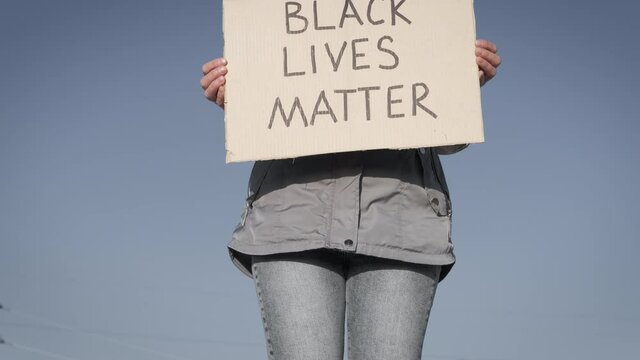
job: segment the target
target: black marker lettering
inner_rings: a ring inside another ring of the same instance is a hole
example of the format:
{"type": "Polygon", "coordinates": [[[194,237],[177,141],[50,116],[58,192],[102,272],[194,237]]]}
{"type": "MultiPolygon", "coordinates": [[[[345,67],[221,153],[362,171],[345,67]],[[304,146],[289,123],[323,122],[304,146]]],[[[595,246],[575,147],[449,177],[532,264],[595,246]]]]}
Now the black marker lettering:
{"type": "Polygon", "coordinates": [[[316,103],[314,109],[311,119],[310,124],[314,125],[316,115],[330,115],[334,123],[338,122],[338,121],[333,111],[326,98],[324,89],[322,90],[319,95],[316,103]],[[327,110],[320,111],[319,109],[321,101],[324,105],[327,110]]]}
{"type": "Polygon", "coordinates": [[[335,26],[319,26],[318,23],[319,23],[318,18],[317,4],[317,0],[314,0],[313,4],[314,22],[314,26],[315,30],[330,30],[335,29],[335,26]]]}
{"type": "Polygon", "coordinates": [[[337,61],[334,57],[332,53],[328,43],[325,43],[325,48],[329,56],[333,66],[333,70],[335,73],[338,69],[343,55],[347,45],[347,41],[344,41],[338,56],[337,61]]]}
{"type": "Polygon", "coordinates": [[[360,25],[363,25],[363,22],[360,17],[356,9],[351,0],[345,0],[345,6],[344,6],[341,18],[339,27],[342,28],[344,24],[345,19],[348,18],[354,18],[358,21],[360,25]],[[353,13],[351,14],[347,14],[348,8],[352,8],[351,9],[353,13]]]}
{"type": "Polygon", "coordinates": [[[385,23],[383,19],[377,20],[377,21],[372,19],[371,14],[372,4],[377,0],[370,0],[368,5],[367,12],[367,18],[369,22],[373,25],[377,25],[385,23]]]}
{"type": "Polygon", "coordinates": [[[351,93],[356,93],[356,89],[347,89],[343,90],[334,90],[334,92],[339,94],[343,94],[343,119],[344,121],[348,121],[348,94],[351,93]]]}
{"type": "Polygon", "coordinates": [[[360,42],[366,42],[370,39],[366,38],[358,38],[360,39],[356,39],[352,40],[351,44],[352,52],[352,66],[353,70],[357,70],[370,68],[370,65],[362,65],[358,66],[357,63],[357,58],[360,57],[364,57],[366,53],[358,53],[356,48],[356,44],[360,42]]]}
{"type": "Polygon", "coordinates": [[[288,68],[288,58],[287,47],[284,47],[283,49],[284,61],[284,75],[285,77],[294,76],[300,76],[305,74],[305,72],[304,71],[300,72],[295,72],[289,73],[288,68]]]}
{"type": "Polygon", "coordinates": [[[296,107],[299,111],[301,116],[305,127],[307,127],[308,123],[299,99],[300,98],[296,97],[292,106],[288,117],[286,116],[283,108],[282,103],[278,96],[275,101],[270,120],[268,127],[268,129],[271,129],[275,118],[276,110],[279,109],[282,117],[287,128],[289,127],[293,117],[296,107]]]}
{"type": "Polygon", "coordinates": [[[391,107],[392,104],[398,103],[402,103],[402,99],[393,99],[392,101],[391,94],[392,90],[396,89],[400,89],[404,86],[402,85],[394,85],[396,86],[391,86],[388,88],[387,97],[387,110],[388,118],[399,118],[404,117],[404,114],[392,114],[391,107]]]}
{"type": "Polygon", "coordinates": [[[380,86],[374,86],[370,87],[364,87],[358,88],[358,91],[364,91],[365,93],[365,100],[366,116],[366,120],[370,120],[370,91],[373,90],[380,90],[380,86]]]}
{"type": "Polygon", "coordinates": [[[419,107],[433,117],[434,119],[438,117],[435,113],[425,106],[419,102],[425,99],[429,93],[429,88],[423,83],[415,83],[412,87],[412,112],[413,116],[417,116],[417,107],[419,107]],[[423,93],[418,98],[417,93],[417,88],[418,86],[422,87],[423,93]]]}
{"type": "Polygon", "coordinates": [[[398,10],[406,0],[400,0],[400,1],[396,7],[396,3],[395,5],[396,0],[392,0],[390,1],[391,7],[391,13],[392,25],[394,25],[395,27],[396,21],[396,16],[397,16],[403,19],[407,24],[411,24],[411,21],[406,17],[398,11],[398,10]]]}
{"type": "Polygon", "coordinates": [[[285,2],[285,6],[286,28],[287,34],[294,34],[303,33],[307,29],[308,25],[308,20],[304,16],[298,15],[300,12],[302,7],[300,3],[296,2],[290,2],[285,2]],[[295,18],[304,21],[304,27],[297,30],[291,30],[290,18],[295,18]],[[292,5],[296,7],[296,9],[294,12],[290,12],[289,6],[292,5]]]}
{"type": "Polygon", "coordinates": [[[384,36],[379,39],[377,46],[380,51],[390,54],[394,59],[394,64],[392,65],[379,65],[379,68],[387,70],[389,70],[397,68],[399,64],[399,58],[396,53],[389,49],[382,46],[383,40],[388,40],[393,43],[393,38],[390,36],[384,36]]]}
{"type": "Polygon", "coordinates": [[[311,59],[312,71],[314,74],[317,73],[316,59],[315,52],[315,45],[312,45],[311,48],[311,59]]]}

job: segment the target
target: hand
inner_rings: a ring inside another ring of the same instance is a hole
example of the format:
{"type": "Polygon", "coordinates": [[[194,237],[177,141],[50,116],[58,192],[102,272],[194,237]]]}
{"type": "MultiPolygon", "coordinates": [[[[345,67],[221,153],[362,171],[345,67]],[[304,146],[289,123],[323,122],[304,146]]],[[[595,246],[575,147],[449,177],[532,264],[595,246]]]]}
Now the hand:
{"type": "Polygon", "coordinates": [[[500,65],[502,61],[501,57],[497,53],[497,48],[495,44],[487,40],[482,40],[480,39],[476,41],[476,59],[479,69],[478,73],[480,82],[481,87],[497,75],[497,69],[500,65]]]}
{"type": "Polygon", "coordinates": [[[203,76],[200,82],[201,86],[204,91],[204,94],[207,99],[215,103],[224,109],[224,97],[226,80],[224,74],[228,73],[226,66],[227,62],[225,58],[217,58],[204,64],[202,68],[203,76]]]}

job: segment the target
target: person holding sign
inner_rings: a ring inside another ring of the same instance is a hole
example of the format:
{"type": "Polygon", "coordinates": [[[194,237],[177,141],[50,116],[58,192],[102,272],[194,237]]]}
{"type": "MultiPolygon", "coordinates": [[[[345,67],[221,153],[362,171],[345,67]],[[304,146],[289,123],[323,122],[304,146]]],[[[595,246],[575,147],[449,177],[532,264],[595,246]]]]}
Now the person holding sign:
{"type": "MultiPolygon", "coordinates": [[[[429,316],[438,283],[443,280],[455,262],[451,240],[451,207],[449,193],[438,155],[457,153],[469,144],[405,150],[374,150],[306,156],[298,158],[255,162],[249,182],[249,194],[242,218],[229,245],[230,256],[236,266],[255,281],[270,359],[311,359],[334,360],[343,359],[345,319],[348,333],[348,355],[351,360],[420,359],[429,316]]],[[[225,76],[232,67],[223,57],[204,64],[201,83],[205,97],[225,109],[225,76]]],[[[479,39],[476,43],[476,58],[480,86],[495,78],[501,60],[494,43],[479,39]]]]}

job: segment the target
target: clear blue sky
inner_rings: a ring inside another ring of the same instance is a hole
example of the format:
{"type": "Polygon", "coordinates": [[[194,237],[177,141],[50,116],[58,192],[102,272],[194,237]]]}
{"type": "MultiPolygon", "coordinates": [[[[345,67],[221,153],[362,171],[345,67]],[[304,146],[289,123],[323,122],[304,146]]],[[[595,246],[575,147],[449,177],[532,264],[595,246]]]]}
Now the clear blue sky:
{"type": "MultiPolygon", "coordinates": [[[[221,1],[199,0],[20,1],[3,0],[0,7],[0,300],[10,311],[0,310],[0,336],[15,346],[0,345],[0,358],[15,360],[68,359],[184,359],[265,359],[264,336],[253,283],[231,264],[225,247],[241,213],[250,163],[224,165],[223,112],[203,98],[199,83],[201,63],[222,55],[221,1]]],[[[640,351],[640,260],[640,191],[638,92],[640,48],[638,18],[640,6],[636,1],[547,0],[529,1],[495,0],[476,2],[478,35],[497,42],[504,60],[499,77],[483,89],[486,142],[443,159],[454,207],[453,237],[458,263],[438,289],[424,348],[424,359],[486,360],[634,358],[640,351]]]]}

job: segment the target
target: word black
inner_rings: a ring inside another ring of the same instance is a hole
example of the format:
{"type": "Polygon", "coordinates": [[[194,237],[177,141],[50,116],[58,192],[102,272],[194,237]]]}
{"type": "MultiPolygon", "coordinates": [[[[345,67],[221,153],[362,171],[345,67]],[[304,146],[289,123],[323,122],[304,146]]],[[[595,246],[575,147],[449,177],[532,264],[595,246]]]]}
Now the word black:
{"type": "MultiPolygon", "coordinates": [[[[286,30],[287,34],[299,34],[304,32],[308,29],[309,21],[307,17],[301,14],[302,10],[302,5],[294,1],[285,2],[286,30]]],[[[339,17],[339,22],[338,27],[342,28],[346,20],[350,18],[355,20],[361,25],[365,25],[361,14],[365,14],[363,10],[358,11],[352,0],[345,0],[343,9],[339,17]]],[[[411,20],[407,18],[404,14],[400,13],[399,9],[406,0],[387,0],[389,5],[389,15],[388,19],[391,23],[391,26],[395,26],[399,18],[408,24],[411,24],[411,20]]],[[[369,0],[365,18],[368,23],[372,25],[381,25],[386,23],[385,18],[378,18],[374,19],[373,11],[375,2],[384,5],[384,1],[378,0],[369,0]]],[[[336,25],[320,25],[318,10],[318,1],[313,1],[313,25],[315,30],[332,30],[336,29],[336,25]]]]}

